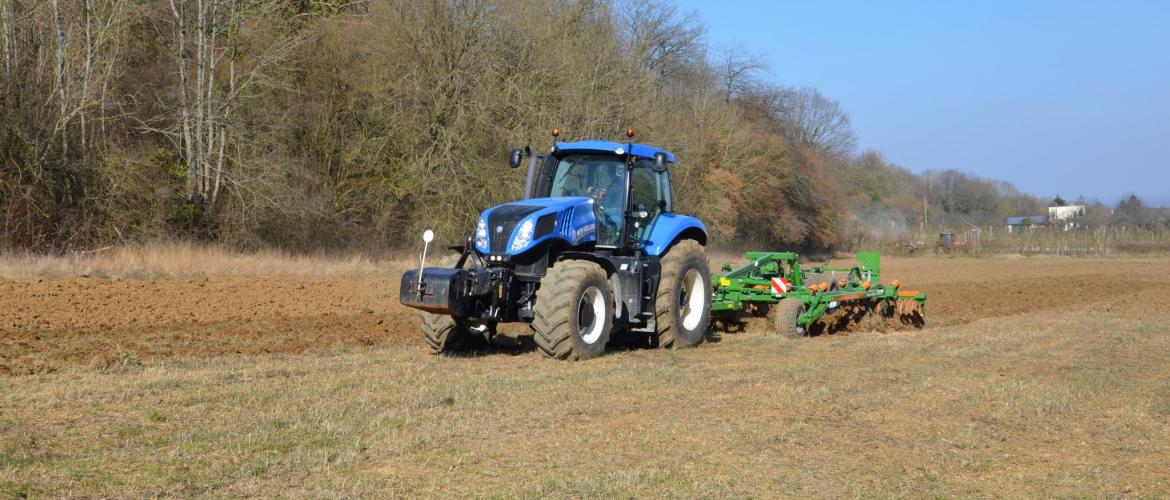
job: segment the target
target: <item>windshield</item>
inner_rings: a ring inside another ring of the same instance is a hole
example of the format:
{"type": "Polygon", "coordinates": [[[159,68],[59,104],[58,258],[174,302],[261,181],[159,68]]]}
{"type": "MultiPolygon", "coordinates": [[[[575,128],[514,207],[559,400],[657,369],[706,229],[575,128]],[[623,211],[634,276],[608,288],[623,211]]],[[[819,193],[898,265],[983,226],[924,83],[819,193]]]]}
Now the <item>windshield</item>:
{"type": "MultiPolygon", "coordinates": [[[[615,199],[619,201],[625,185],[625,165],[621,159],[613,156],[587,156],[576,155],[560,158],[555,171],[550,196],[589,196],[606,202],[610,207],[615,199]]],[[[620,202],[615,208],[621,209],[620,202]]]]}
{"type": "Polygon", "coordinates": [[[549,196],[586,196],[595,199],[594,207],[597,223],[597,244],[606,246],[618,244],[624,219],[622,215],[625,207],[625,185],[626,167],[622,158],[610,155],[569,155],[559,159],[554,172],[549,196]]]}

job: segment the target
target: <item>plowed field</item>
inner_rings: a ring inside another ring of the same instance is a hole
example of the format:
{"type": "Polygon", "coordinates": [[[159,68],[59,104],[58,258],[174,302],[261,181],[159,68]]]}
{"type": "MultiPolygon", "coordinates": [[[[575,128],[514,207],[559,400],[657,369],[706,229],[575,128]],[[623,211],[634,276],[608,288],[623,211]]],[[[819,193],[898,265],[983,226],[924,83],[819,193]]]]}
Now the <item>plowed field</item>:
{"type": "MultiPolygon", "coordinates": [[[[205,277],[176,279],[28,278],[0,280],[0,376],[51,372],[72,366],[101,368],[130,362],[143,363],[171,358],[318,351],[400,343],[404,348],[422,349],[415,313],[397,303],[398,278],[391,276],[267,276],[247,277],[205,277]]],[[[1126,310],[1140,315],[1144,308],[1170,309],[1170,297],[1159,292],[1170,279],[1170,260],[1075,260],[1053,259],[982,260],[978,259],[886,259],[886,279],[900,278],[906,287],[928,292],[927,319],[929,326],[948,326],[968,323],[979,319],[1050,310],[1126,310]]]]}
{"type": "Polygon", "coordinates": [[[1170,259],[1118,260],[888,258],[885,276],[929,294],[925,329],[882,332],[858,328],[796,341],[771,335],[765,318],[750,319],[744,332],[717,332],[700,348],[668,351],[618,347],[599,359],[573,363],[545,359],[522,343],[465,356],[432,357],[417,333],[417,315],[397,304],[398,262],[329,277],[318,273],[155,279],[23,278],[0,283],[0,498],[69,497],[530,497],[695,497],[836,498],[851,497],[1170,498],[1170,300],[1161,290],[1170,279],[1170,259]]]}

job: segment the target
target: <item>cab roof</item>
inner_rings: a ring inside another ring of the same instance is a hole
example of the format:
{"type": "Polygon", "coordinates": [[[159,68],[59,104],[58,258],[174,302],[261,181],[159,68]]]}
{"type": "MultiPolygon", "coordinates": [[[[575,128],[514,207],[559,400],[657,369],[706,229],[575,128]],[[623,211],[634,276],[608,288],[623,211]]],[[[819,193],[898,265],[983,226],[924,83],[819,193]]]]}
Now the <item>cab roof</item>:
{"type": "Polygon", "coordinates": [[[676,163],[675,155],[671,152],[649,145],[636,143],[632,144],[620,143],[602,140],[585,140],[574,142],[556,142],[553,148],[557,151],[588,151],[614,153],[619,149],[626,153],[630,153],[637,157],[652,158],[655,154],[660,152],[664,154],[665,158],[668,163],[676,163]]]}

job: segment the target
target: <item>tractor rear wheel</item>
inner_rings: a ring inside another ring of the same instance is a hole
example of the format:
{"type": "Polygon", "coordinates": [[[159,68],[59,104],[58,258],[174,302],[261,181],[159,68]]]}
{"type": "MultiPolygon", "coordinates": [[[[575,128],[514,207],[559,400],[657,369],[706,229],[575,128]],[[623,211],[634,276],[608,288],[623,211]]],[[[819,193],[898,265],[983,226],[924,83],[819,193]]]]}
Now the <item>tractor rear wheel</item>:
{"type": "Polygon", "coordinates": [[[655,303],[656,321],[656,340],[659,348],[679,348],[697,345],[703,340],[710,322],[711,290],[708,262],[702,246],[695,240],[683,240],[670,249],[661,260],[661,275],[655,303]]]}
{"type": "Polygon", "coordinates": [[[577,360],[593,358],[603,354],[613,328],[614,315],[613,290],[605,270],[598,263],[582,260],[564,260],[556,263],[541,280],[541,287],[537,290],[532,325],[535,343],[542,353],[549,357],[557,359],[577,360]]]}
{"type": "MultiPolygon", "coordinates": [[[[421,331],[427,344],[435,354],[445,354],[457,350],[474,346],[482,342],[483,335],[470,331],[466,323],[451,316],[420,311],[421,331]]],[[[459,256],[448,256],[440,259],[435,267],[449,268],[454,267],[458,260],[459,256]]]]}
{"type": "Polygon", "coordinates": [[[798,300],[791,298],[786,298],[780,300],[776,305],[772,307],[771,314],[775,330],[778,334],[790,338],[801,338],[807,334],[806,328],[799,325],[797,321],[800,315],[805,312],[805,306],[798,300]]]}

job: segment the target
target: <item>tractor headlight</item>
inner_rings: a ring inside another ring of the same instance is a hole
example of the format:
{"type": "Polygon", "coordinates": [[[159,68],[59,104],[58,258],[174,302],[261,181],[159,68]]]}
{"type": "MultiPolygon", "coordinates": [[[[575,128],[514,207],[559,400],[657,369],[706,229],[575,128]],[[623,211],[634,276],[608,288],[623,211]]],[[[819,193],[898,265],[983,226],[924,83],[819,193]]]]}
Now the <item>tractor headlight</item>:
{"type": "Polygon", "coordinates": [[[475,235],[475,246],[482,251],[487,251],[488,247],[487,235],[488,237],[486,221],[482,218],[478,220],[475,235]]]}
{"type": "Polygon", "coordinates": [[[511,251],[516,252],[521,250],[528,246],[531,243],[534,230],[534,224],[532,219],[526,219],[521,225],[511,246],[511,251]]]}

